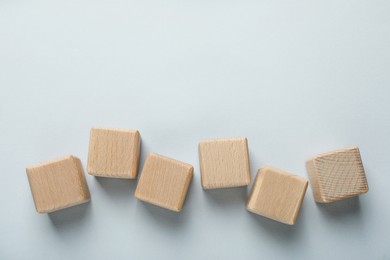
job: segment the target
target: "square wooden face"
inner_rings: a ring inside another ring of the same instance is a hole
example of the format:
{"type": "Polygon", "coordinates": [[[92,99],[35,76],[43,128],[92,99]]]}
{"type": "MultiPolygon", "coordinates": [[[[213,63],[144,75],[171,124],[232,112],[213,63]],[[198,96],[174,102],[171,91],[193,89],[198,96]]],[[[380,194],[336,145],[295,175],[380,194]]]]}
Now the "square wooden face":
{"type": "Polygon", "coordinates": [[[250,182],[250,171],[248,149],[247,139],[243,136],[238,138],[221,139],[202,141],[199,145],[199,155],[201,174],[202,187],[205,189],[224,188],[244,186],[248,185],[250,182]]]}
{"type": "Polygon", "coordinates": [[[89,191],[82,168],[80,160],[78,158],[71,156],[65,157],[38,164],[30,167],[26,169],[36,209],[40,213],[47,213],[80,204],[90,200],[90,195],[89,191]]]}
{"type": "Polygon", "coordinates": [[[133,179],[137,177],[138,166],[140,146],[140,136],[139,132],[135,130],[125,129],[93,128],[92,127],[90,134],[90,138],[87,169],[90,174],[95,176],[119,178],[133,179]]]}
{"type": "Polygon", "coordinates": [[[252,212],[280,222],[291,225],[295,224],[307,187],[308,182],[305,178],[291,174],[275,168],[269,167],[264,167],[259,170],[252,188],[247,204],[247,209],[252,212]]]}
{"type": "Polygon", "coordinates": [[[182,209],[183,205],[193,174],[193,167],[188,164],[156,154],[149,154],[145,162],[136,190],[135,196],[141,200],[152,204],[178,212],[182,209]]]}
{"type": "Polygon", "coordinates": [[[326,203],[356,196],[368,192],[368,186],[364,169],[358,147],[353,147],[319,155],[309,160],[308,160],[306,164],[314,196],[317,202],[326,203]]]}

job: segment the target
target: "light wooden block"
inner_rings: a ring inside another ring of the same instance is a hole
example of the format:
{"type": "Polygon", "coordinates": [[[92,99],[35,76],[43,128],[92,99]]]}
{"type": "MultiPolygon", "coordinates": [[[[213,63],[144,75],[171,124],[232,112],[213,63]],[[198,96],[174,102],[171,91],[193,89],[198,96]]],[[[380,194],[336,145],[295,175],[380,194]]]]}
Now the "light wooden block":
{"type": "Polygon", "coordinates": [[[156,154],[149,154],[145,162],[136,190],[135,195],[138,199],[164,208],[178,212],[182,209],[193,174],[193,166],[173,159],[156,154]]]}
{"type": "Polygon", "coordinates": [[[102,128],[92,128],[90,132],[90,138],[87,170],[89,174],[96,176],[103,177],[134,179],[137,177],[140,149],[140,143],[141,139],[138,130],[126,129],[102,128]]]}
{"type": "Polygon", "coordinates": [[[201,175],[201,181],[203,189],[208,189],[225,188],[245,186],[249,184],[251,179],[247,139],[244,137],[237,137],[239,138],[217,139],[203,141],[199,143],[199,155],[201,175]]]}
{"type": "Polygon", "coordinates": [[[368,186],[364,169],[358,147],[352,147],[345,149],[339,150],[319,155],[307,161],[306,166],[314,197],[316,202],[323,203],[328,203],[352,197],[368,192],[368,186]]]}
{"type": "Polygon", "coordinates": [[[90,200],[90,195],[89,191],[80,160],[72,155],[37,164],[27,168],[26,170],[36,209],[40,213],[48,213],[66,208],[87,202],[90,200]]]}
{"type": "Polygon", "coordinates": [[[296,223],[297,218],[308,185],[308,181],[305,178],[291,174],[282,170],[267,166],[260,169],[257,174],[247,202],[247,209],[252,212],[260,215],[280,222],[285,224],[292,225],[296,223]]]}

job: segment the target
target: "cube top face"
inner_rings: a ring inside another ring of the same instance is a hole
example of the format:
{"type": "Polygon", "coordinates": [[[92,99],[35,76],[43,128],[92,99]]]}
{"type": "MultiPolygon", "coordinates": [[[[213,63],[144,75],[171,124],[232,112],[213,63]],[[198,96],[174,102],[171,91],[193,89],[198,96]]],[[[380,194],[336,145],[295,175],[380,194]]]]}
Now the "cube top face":
{"type": "Polygon", "coordinates": [[[252,212],[285,224],[293,225],[295,224],[308,184],[306,179],[272,167],[267,166],[260,169],[257,175],[247,202],[247,209],[252,212]]]}
{"type": "Polygon", "coordinates": [[[359,150],[357,147],[352,147],[319,155],[307,161],[306,165],[315,200],[321,203],[327,203],[339,200],[356,196],[368,192],[368,186],[364,169],[359,150]]]}
{"type": "Polygon", "coordinates": [[[26,169],[27,174],[35,205],[36,209],[39,213],[48,213],[65,208],[80,204],[90,200],[90,193],[85,178],[80,160],[78,158],[71,156],[64,157],[37,164],[26,169]]]}
{"type": "Polygon", "coordinates": [[[185,199],[193,174],[193,166],[167,157],[156,154],[149,154],[146,160],[136,189],[135,196],[141,200],[164,208],[178,212],[182,209],[185,199]]]}
{"type": "Polygon", "coordinates": [[[137,130],[125,129],[103,128],[92,128],[90,132],[90,137],[87,172],[94,176],[133,179],[137,177],[140,147],[140,135],[137,130]]]}
{"type": "Polygon", "coordinates": [[[203,141],[199,143],[199,158],[200,162],[202,187],[206,189],[227,188],[245,186],[249,184],[251,180],[247,138],[243,137],[236,137],[238,138],[216,139],[203,141]]]}

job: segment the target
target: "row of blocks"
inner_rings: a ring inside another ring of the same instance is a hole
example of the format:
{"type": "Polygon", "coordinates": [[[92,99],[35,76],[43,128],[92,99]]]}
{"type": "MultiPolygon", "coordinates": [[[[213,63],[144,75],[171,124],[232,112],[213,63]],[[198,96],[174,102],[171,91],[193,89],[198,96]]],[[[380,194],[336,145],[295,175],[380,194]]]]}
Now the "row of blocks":
{"type": "MultiPolygon", "coordinates": [[[[72,155],[34,165],[26,169],[36,209],[40,213],[47,213],[83,203],[90,200],[90,195],[88,187],[80,160],[72,155]]],[[[320,155],[308,160],[306,164],[309,178],[316,203],[327,203],[359,195],[368,191],[368,186],[358,147],[353,147],[320,155]]],[[[266,166],[259,169],[247,201],[247,209],[252,212],[283,223],[292,225],[296,223],[297,218],[308,184],[306,179],[276,168],[266,166]]],[[[95,176],[116,178],[133,179],[137,178],[140,150],[141,137],[138,131],[128,129],[92,128],[90,134],[90,139],[87,169],[88,173],[95,176]]],[[[247,186],[251,180],[250,167],[248,151],[248,143],[245,137],[218,139],[203,141],[199,143],[199,156],[201,175],[201,181],[203,189],[214,189],[247,186]]],[[[136,189],[135,196],[143,201],[178,212],[182,209],[188,189],[193,176],[193,166],[164,156],[152,153],[147,156],[136,189]]]]}

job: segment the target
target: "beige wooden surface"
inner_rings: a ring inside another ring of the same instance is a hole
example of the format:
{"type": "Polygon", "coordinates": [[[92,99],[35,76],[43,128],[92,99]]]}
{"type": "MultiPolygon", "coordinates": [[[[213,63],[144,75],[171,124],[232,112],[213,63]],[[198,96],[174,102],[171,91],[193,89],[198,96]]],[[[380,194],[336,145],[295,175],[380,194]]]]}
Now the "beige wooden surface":
{"type": "Polygon", "coordinates": [[[73,156],[66,156],[60,158],[40,163],[27,168],[26,170],[36,209],[40,213],[48,213],[90,201],[90,195],[80,160],[73,156]]]}
{"type": "Polygon", "coordinates": [[[193,174],[193,166],[167,157],[152,153],[147,156],[136,190],[135,195],[138,199],[164,208],[178,212],[182,209],[193,174]]]}
{"type": "Polygon", "coordinates": [[[368,192],[368,186],[364,169],[361,158],[359,149],[356,146],[319,155],[307,161],[306,165],[315,201],[321,203],[327,203],[360,195],[361,194],[368,192]]]}
{"type": "Polygon", "coordinates": [[[233,187],[245,186],[249,184],[251,179],[250,170],[248,150],[248,143],[246,137],[239,137],[235,138],[217,139],[203,141],[199,143],[199,157],[201,173],[201,179],[202,187],[205,189],[226,188],[233,187]]]}
{"type": "Polygon", "coordinates": [[[134,179],[137,177],[140,149],[140,143],[141,139],[138,130],[126,129],[104,128],[92,128],[90,132],[90,138],[87,170],[89,174],[102,177],[122,178],[129,179],[134,179]]]}
{"type": "Polygon", "coordinates": [[[247,201],[247,209],[252,212],[277,221],[291,225],[295,225],[308,184],[308,182],[305,178],[291,174],[282,170],[267,166],[259,169],[247,201]]]}

